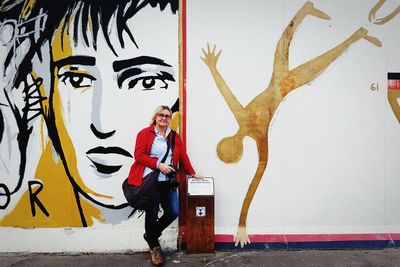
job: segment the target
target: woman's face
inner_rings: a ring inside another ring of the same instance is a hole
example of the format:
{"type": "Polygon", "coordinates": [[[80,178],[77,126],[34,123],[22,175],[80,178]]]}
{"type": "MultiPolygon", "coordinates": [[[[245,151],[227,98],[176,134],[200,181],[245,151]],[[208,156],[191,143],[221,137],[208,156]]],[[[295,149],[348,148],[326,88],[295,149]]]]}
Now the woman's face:
{"type": "Polygon", "coordinates": [[[155,122],[158,129],[160,129],[164,128],[169,127],[172,115],[168,109],[164,109],[162,110],[156,114],[155,122]]]}
{"type": "MultiPolygon", "coordinates": [[[[137,13],[128,23],[136,42],[137,47],[124,32],[124,47],[122,47],[115,29],[111,29],[110,40],[118,55],[113,53],[100,31],[97,41],[97,49],[86,46],[81,37],[76,47],[67,35],[62,38],[56,34],[52,46],[52,54],[55,67],[53,71],[54,83],[53,81],[52,107],[57,134],[56,138],[60,140],[61,148],[66,160],[64,164],[79,187],[91,197],[102,203],[116,205],[126,202],[121,185],[128,175],[131,166],[134,160],[133,155],[136,134],[149,123],[147,114],[152,114],[154,106],[165,104],[173,106],[179,95],[178,76],[178,20],[177,15],[148,6],[137,13]]],[[[170,119],[157,117],[157,121],[162,125],[169,125],[170,119]]],[[[170,115],[168,110],[162,110],[163,113],[170,115]]],[[[109,25],[116,25],[112,21],[109,25]]]]}

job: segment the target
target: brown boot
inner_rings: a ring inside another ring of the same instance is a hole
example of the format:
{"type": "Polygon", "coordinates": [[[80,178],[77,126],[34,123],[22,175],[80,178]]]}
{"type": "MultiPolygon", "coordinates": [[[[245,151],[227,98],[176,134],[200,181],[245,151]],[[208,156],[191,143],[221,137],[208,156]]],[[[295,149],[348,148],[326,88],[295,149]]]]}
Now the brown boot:
{"type": "Polygon", "coordinates": [[[160,246],[157,246],[150,250],[150,261],[153,265],[158,266],[162,266],[164,263],[164,259],[162,255],[162,252],[160,246]]]}

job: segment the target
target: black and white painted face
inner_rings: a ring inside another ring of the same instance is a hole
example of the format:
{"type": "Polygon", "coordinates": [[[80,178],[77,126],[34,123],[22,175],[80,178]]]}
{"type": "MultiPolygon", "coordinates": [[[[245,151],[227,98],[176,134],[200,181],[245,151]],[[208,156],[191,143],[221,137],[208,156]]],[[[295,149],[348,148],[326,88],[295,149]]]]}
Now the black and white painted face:
{"type": "Polygon", "coordinates": [[[53,104],[57,134],[71,174],[81,188],[88,188],[96,193],[113,198],[108,198],[91,195],[94,199],[103,203],[116,205],[126,202],[121,187],[122,182],[127,176],[134,160],[133,155],[136,133],[149,124],[149,116],[153,111],[154,107],[163,104],[173,105],[179,96],[178,75],[178,16],[167,10],[163,11],[149,6],[138,12],[128,23],[137,45],[130,41],[129,37],[124,35],[125,47],[121,47],[113,22],[110,23],[110,40],[118,56],[113,53],[102,34],[98,35],[97,50],[87,46],[81,41],[75,46],[71,44],[61,49],[57,44],[57,38],[53,41],[52,54],[55,62],[53,104]]]}

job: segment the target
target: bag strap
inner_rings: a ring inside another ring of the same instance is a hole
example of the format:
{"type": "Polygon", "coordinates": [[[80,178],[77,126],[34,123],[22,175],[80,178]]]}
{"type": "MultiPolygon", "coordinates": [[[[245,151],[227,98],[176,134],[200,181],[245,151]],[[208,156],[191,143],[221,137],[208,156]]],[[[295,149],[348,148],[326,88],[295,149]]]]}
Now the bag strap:
{"type": "Polygon", "coordinates": [[[175,144],[175,142],[176,132],[172,130],[172,141],[171,150],[173,151],[175,144]]]}
{"type": "MultiPolygon", "coordinates": [[[[167,150],[163,158],[160,163],[164,163],[168,155],[170,149],[172,150],[170,146],[170,136],[171,132],[167,137],[167,150]]],[[[175,139],[174,141],[175,137],[174,139],[176,133],[174,133],[176,132],[171,130],[172,134],[173,141],[171,142],[173,142],[173,146],[172,147],[174,146],[174,143],[175,139]]]]}
{"type": "MultiPolygon", "coordinates": [[[[167,144],[168,147],[167,152],[168,152],[170,148],[173,153],[174,145],[175,147],[175,142],[176,132],[172,130],[171,129],[171,133],[168,135],[167,144]],[[172,144],[170,146],[171,138],[172,140],[172,144]],[[171,137],[170,136],[171,134],[171,137]]],[[[166,154],[163,159],[164,160],[165,158],[166,160],[166,154]]],[[[163,162],[165,161],[161,161],[163,162]]]]}

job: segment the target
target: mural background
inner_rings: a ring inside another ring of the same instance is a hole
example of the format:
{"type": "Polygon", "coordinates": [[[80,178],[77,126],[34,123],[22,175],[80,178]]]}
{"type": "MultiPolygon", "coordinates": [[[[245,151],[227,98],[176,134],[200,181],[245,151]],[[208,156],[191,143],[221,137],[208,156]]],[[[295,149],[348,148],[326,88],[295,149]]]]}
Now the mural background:
{"type": "MultiPolygon", "coordinates": [[[[399,15],[381,26],[368,22],[368,14],[378,1],[354,1],[350,2],[312,1],[315,7],[329,15],[331,21],[307,16],[296,31],[289,50],[289,69],[294,68],[318,56],[341,43],[361,27],[365,27],[371,36],[378,38],[382,43],[381,49],[362,39],[354,43],[316,78],[287,95],[278,108],[269,127],[269,158],[268,165],[250,207],[247,222],[249,234],[337,234],[360,233],[398,233],[400,220],[398,188],[400,184],[400,167],[398,159],[400,154],[400,126],[387,100],[387,72],[398,72],[400,65],[400,55],[397,48],[400,43],[398,32],[399,15]],[[375,86],[379,86],[379,90],[371,90],[375,86]]],[[[217,144],[222,138],[233,135],[238,129],[238,125],[216,85],[207,67],[199,58],[209,42],[222,50],[217,66],[225,81],[241,104],[245,106],[267,87],[272,74],[275,47],[283,31],[298,10],[304,5],[306,1],[250,1],[245,4],[241,1],[230,1],[229,6],[223,1],[204,1],[200,4],[188,1],[188,79],[187,118],[188,150],[202,172],[215,177],[216,191],[216,235],[236,235],[238,221],[243,200],[257,166],[257,150],[253,139],[245,136],[242,160],[233,164],[227,164],[219,159],[216,152],[217,144]]],[[[377,13],[377,17],[383,17],[398,8],[398,1],[387,1],[377,13]]]]}
{"type": "MultiPolygon", "coordinates": [[[[162,104],[171,106],[175,112],[172,125],[176,130],[178,124],[179,70],[178,1],[68,1],[2,1],[0,23],[1,50],[1,107],[0,230],[3,241],[1,251],[97,251],[147,248],[143,239],[144,219],[137,214],[129,220],[130,211],[122,192],[122,183],[126,178],[132,163],[135,138],[140,129],[148,126],[155,107],[162,104]]],[[[176,247],[176,223],[166,235],[166,247],[176,247]]]]}
{"type": "MultiPolygon", "coordinates": [[[[314,0],[314,6],[329,15],[332,20],[324,20],[314,17],[306,17],[295,33],[289,51],[289,70],[318,56],[341,43],[361,27],[367,29],[370,35],[379,39],[383,47],[375,46],[363,39],[356,41],[314,79],[288,94],[279,105],[269,126],[269,152],[268,165],[249,208],[247,219],[247,231],[252,242],[257,242],[257,236],[300,234],[306,236],[322,234],[317,241],[335,234],[371,234],[367,238],[375,239],[380,234],[400,234],[400,198],[398,191],[400,184],[400,125],[387,101],[387,72],[400,73],[400,56],[399,15],[380,26],[369,21],[367,16],[379,0],[362,0],[345,2],[314,0]]],[[[285,28],[306,1],[226,1],[218,0],[187,1],[186,9],[186,57],[181,64],[186,64],[186,132],[188,152],[197,172],[214,177],[216,189],[216,242],[231,242],[236,234],[242,204],[258,163],[256,142],[248,137],[244,137],[242,158],[236,163],[226,164],[217,155],[217,145],[222,138],[233,135],[239,128],[238,124],[216,85],[208,68],[200,58],[208,44],[222,50],[217,67],[236,98],[244,107],[266,89],[272,76],[275,48],[285,28]]],[[[0,251],[108,251],[145,250],[146,246],[143,240],[143,217],[126,220],[129,210],[97,206],[89,201],[90,206],[100,213],[102,220],[96,218],[87,226],[58,224],[49,226],[27,222],[25,216],[32,216],[30,206],[23,215],[18,214],[0,228],[1,245],[0,251]]],[[[0,209],[0,221],[15,208],[28,188],[27,181],[37,179],[35,173],[43,148],[42,137],[47,138],[47,130],[40,131],[41,121],[38,116],[28,147],[29,162],[26,166],[24,184],[12,197],[6,209],[0,209]]],[[[16,174],[20,165],[15,133],[5,126],[1,147],[1,157],[9,161],[7,172],[16,174]],[[10,142],[4,142],[6,136],[10,142]]],[[[143,101],[136,104],[142,118],[140,122],[123,126],[124,135],[134,138],[136,132],[148,121],[144,110],[149,106],[143,101]]],[[[162,48],[163,41],[154,42],[152,48],[174,57],[179,44],[177,31],[163,32],[156,36],[161,39],[174,36],[177,44],[173,54],[162,48]]],[[[167,250],[176,248],[177,224],[170,228],[162,244],[167,250]]],[[[146,12],[138,22],[152,29],[135,29],[139,35],[146,36],[159,26],[156,20],[148,21],[146,12]]],[[[398,8],[398,1],[385,1],[376,16],[383,17],[398,8]]],[[[2,115],[6,125],[12,125],[12,114],[1,97],[2,115]]],[[[15,175],[6,175],[3,167],[1,181],[11,188],[16,186],[15,175]]],[[[9,47],[2,45],[1,50],[2,63],[9,47]]],[[[8,80],[7,75],[0,80],[3,88],[8,80]]],[[[112,191],[121,185],[116,183],[112,191]]],[[[172,24],[178,24],[178,17],[172,24]]]]}

